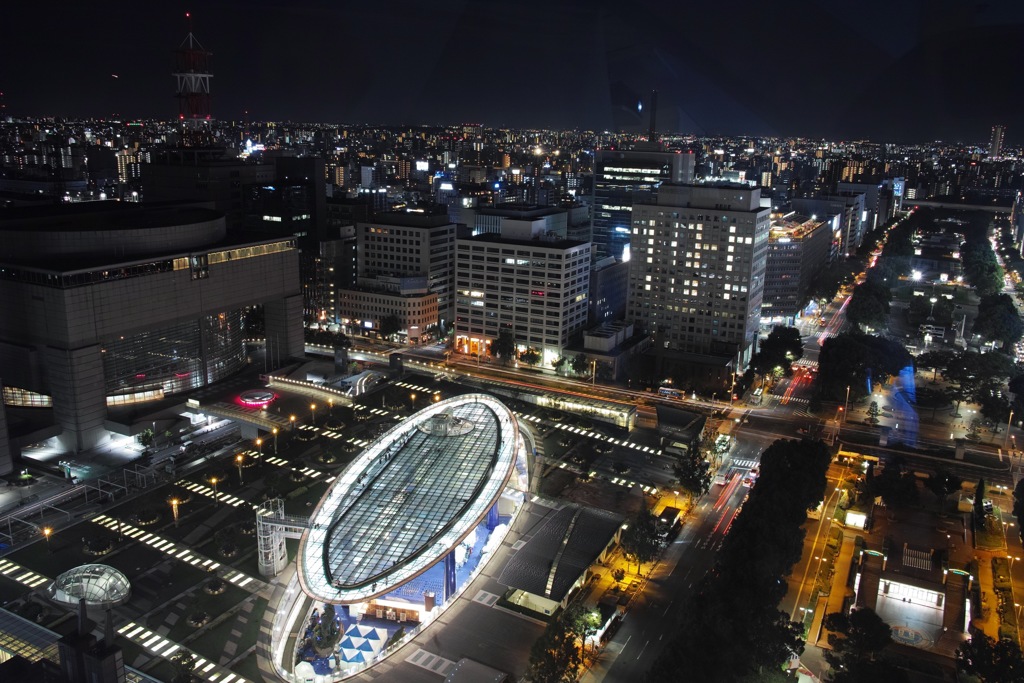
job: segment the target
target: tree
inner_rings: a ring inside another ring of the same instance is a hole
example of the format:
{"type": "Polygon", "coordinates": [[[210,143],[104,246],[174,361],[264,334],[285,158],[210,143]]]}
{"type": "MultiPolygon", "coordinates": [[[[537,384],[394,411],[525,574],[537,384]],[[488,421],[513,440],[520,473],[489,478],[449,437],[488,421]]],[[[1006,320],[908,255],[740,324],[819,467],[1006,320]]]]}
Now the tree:
{"type": "Polygon", "coordinates": [[[531,366],[535,366],[541,361],[541,354],[535,349],[531,347],[525,350],[520,356],[520,360],[531,366]]]}
{"type": "Polygon", "coordinates": [[[887,286],[871,279],[855,287],[846,310],[846,317],[850,322],[861,326],[884,327],[890,310],[891,292],[887,286]]]}
{"type": "Polygon", "coordinates": [[[654,560],[657,556],[659,545],[657,534],[657,521],[648,509],[643,508],[630,522],[619,540],[624,554],[629,561],[637,563],[639,575],[643,564],[654,560]]]}
{"type": "Polygon", "coordinates": [[[956,653],[956,663],[958,671],[976,676],[984,683],[1019,683],[1024,681],[1024,658],[1017,643],[1009,639],[994,640],[983,633],[976,633],[971,639],[961,644],[956,653]]]}
{"type": "Polygon", "coordinates": [[[846,668],[857,660],[864,659],[872,662],[892,641],[892,630],[872,608],[862,607],[849,612],[832,612],[824,616],[824,626],[828,633],[828,644],[832,649],[824,651],[825,658],[834,669],[846,668]]]}
{"type": "Polygon", "coordinates": [[[935,494],[937,498],[942,499],[961,488],[962,480],[949,472],[945,467],[938,465],[934,469],[934,473],[925,480],[926,487],[935,494]]]}
{"type": "Polygon", "coordinates": [[[491,353],[506,363],[510,361],[514,354],[517,346],[513,331],[506,329],[502,329],[495,340],[491,343],[491,353]]]}
{"type": "Polygon", "coordinates": [[[851,388],[851,397],[860,397],[869,393],[874,384],[882,383],[890,376],[898,374],[913,364],[913,360],[904,347],[898,342],[874,336],[858,334],[841,334],[825,340],[819,355],[819,376],[816,384],[823,399],[841,400],[845,398],[847,386],[851,388]]]}
{"type": "Polygon", "coordinates": [[[936,410],[950,405],[950,398],[946,392],[926,387],[918,387],[915,393],[914,400],[915,405],[920,409],[932,409],[933,413],[932,418],[934,421],[936,410]]]}
{"type": "Polygon", "coordinates": [[[684,454],[679,455],[674,466],[675,472],[679,480],[680,485],[692,497],[698,497],[709,492],[712,478],[710,468],[710,464],[698,447],[687,448],[684,454]]]}
{"type": "Polygon", "coordinates": [[[526,675],[526,679],[532,683],[572,683],[577,680],[582,663],[581,653],[576,643],[576,634],[569,629],[562,619],[553,619],[547,626],[544,631],[531,647],[530,658],[526,675]]]}
{"type": "Polygon", "coordinates": [[[869,416],[869,420],[874,423],[878,422],[878,417],[880,410],[877,401],[872,401],[869,406],[867,411],[869,416]]]}
{"type": "Polygon", "coordinates": [[[957,354],[953,352],[944,350],[926,352],[917,356],[915,360],[915,365],[918,369],[925,368],[929,368],[933,370],[933,384],[937,379],[937,374],[940,370],[944,371],[955,358],[957,354]]]}
{"type": "Polygon", "coordinates": [[[1013,492],[1014,500],[1012,512],[1017,520],[1017,525],[1019,532],[1024,538],[1024,477],[1017,482],[1013,492]]]}
{"type": "Polygon", "coordinates": [[[391,338],[401,330],[401,323],[398,317],[394,315],[387,315],[380,320],[379,327],[379,333],[382,338],[390,340],[391,338]]]}
{"type": "Polygon", "coordinates": [[[571,359],[571,368],[574,373],[578,375],[582,375],[591,367],[591,362],[584,353],[579,353],[571,359]]]}
{"type": "Polygon", "coordinates": [[[985,483],[982,477],[977,483],[974,494],[973,512],[977,524],[983,524],[987,514],[984,505],[984,498],[986,491],[985,483]]]}
{"type": "Polygon", "coordinates": [[[1011,297],[1006,294],[998,293],[983,297],[978,305],[978,314],[974,321],[973,332],[982,336],[987,339],[1001,342],[1003,350],[1008,352],[1012,350],[1013,345],[1024,335],[1024,324],[1011,297]]]}
{"type": "Polygon", "coordinates": [[[975,399],[980,405],[980,412],[986,417],[996,422],[997,426],[1009,421],[1011,406],[1009,400],[999,384],[990,383],[981,387],[976,394],[975,399]]]}
{"type": "Polygon", "coordinates": [[[948,397],[956,403],[955,412],[959,414],[959,407],[963,401],[977,401],[983,386],[1004,380],[1015,372],[1013,361],[1003,354],[993,353],[981,354],[969,351],[965,351],[952,358],[943,375],[952,384],[947,390],[948,397]]]}
{"type": "Polygon", "coordinates": [[[553,360],[551,364],[554,369],[555,369],[556,373],[561,374],[566,366],[569,362],[569,359],[564,356],[560,356],[553,360]]]}
{"type": "Polygon", "coordinates": [[[600,613],[595,609],[589,609],[579,602],[573,602],[563,613],[561,617],[568,630],[576,635],[582,641],[584,653],[586,649],[586,641],[588,637],[596,633],[601,624],[600,613]]]}
{"type": "Polygon", "coordinates": [[[319,621],[313,629],[312,639],[314,649],[320,657],[326,656],[333,653],[340,639],[341,633],[336,618],[334,606],[328,603],[320,614],[319,621]]]}
{"type": "Polygon", "coordinates": [[[762,377],[762,386],[776,368],[781,368],[784,373],[789,374],[792,363],[800,359],[803,354],[803,345],[799,330],[793,327],[775,326],[767,338],[761,340],[758,352],[751,358],[750,367],[762,377]]]}

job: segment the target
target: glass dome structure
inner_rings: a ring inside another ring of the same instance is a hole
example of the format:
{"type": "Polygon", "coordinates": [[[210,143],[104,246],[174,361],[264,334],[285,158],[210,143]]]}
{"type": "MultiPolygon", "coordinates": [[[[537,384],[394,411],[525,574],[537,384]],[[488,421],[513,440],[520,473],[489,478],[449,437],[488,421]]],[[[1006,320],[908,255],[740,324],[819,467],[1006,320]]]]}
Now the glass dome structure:
{"type": "Polygon", "coordinates": [[[85,564],[72,569],[59,575],[47,590],[54,601],[77,605],[80,598],[84,598],[87,606],[99,606],[106,607],[124,604],[130,598],[130,583],[124,574],[111,566],[100,564],[85,564]]]}

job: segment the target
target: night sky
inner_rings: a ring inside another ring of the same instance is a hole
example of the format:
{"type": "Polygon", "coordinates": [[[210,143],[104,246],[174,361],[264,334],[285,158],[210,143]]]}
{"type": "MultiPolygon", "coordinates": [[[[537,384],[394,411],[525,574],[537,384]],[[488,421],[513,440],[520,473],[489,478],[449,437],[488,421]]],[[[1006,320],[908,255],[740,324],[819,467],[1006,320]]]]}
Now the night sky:
{"type": "Polygon", "coordinates": [[[1024,4],[1010,0],[981,3],[946,0],[651,1],[639,0],[408,1],[216,0],[188,3],[159,0],[111,1],[45,4],[16,1],[5,5],[5,29],[0,51],[0,87],[7,112],[14,115],[169,117],[177,115],[171,54],[187,33],[185,10],[192,10],[194,34],[213,55],[214,118],[241,118],[247,108],[251,119],[393,124],[448,124],[473,121],[492,126],[642,130],[647,119],[636,114],[636,101],[653,88],[659,89],[658,128],[694,134],[777,135],[915,142],[935,140],[987,142],[992,123],[1008,125],[1007,144],[1017,146],[1024,137],[1024,90],[1019,83],[1024,63],[1024,4]]]}

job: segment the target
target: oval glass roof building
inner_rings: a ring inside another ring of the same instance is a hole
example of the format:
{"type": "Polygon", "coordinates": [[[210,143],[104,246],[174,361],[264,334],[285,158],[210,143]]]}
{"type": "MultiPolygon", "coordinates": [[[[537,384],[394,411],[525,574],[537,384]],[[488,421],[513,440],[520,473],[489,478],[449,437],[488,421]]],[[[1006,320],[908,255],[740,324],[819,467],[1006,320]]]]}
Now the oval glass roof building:
{"type": "Polygon", "coordinates": [[[379,437],[336,479],[315,510],[302,537],[298,554],[299,580],[306,594],[329,603],[354,604],[389,594],[439,565],[444,565],[443,603],[455,591],[456,548],[461,562],[478,537],[477,528],[495,529],[501,514],[514,514],[521,504],[526,486],[525,446],[514,414],[496,398],[482,394],[468,394],[441,401],[421,410],[379,437]]]}
{"type": "Polygon", "coordinates": [[[130,583],[125,575],[113,567],[101,564],[86,564],[74,568],[59,575],[48,588],[49,595],[54,601],[77,605],[80,598],[84,598],[88,606],[96,606],[111,607],[123,604],[130,598],[130,583]]]}

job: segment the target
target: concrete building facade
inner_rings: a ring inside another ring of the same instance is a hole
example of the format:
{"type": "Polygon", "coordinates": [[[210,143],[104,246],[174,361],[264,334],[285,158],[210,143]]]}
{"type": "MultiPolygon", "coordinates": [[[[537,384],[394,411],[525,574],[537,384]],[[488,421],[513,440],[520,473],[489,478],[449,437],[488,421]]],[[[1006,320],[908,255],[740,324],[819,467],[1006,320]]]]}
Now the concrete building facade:
{"type": "Polygon", "coordinates": [[[541,353],[541,363],[547,366],[562,354],[573,336],[585,326],[587,320],[591,248],[589,243],[569,240],[511,240],[489,232],[477,236],[457,239],[455,332],[457,351],[473,354],[488,353],[491,344],[503,330],[511,331],[520,350],[532,348],[541,353]]]}
{"type": "Polygon", "coordinates": [[[761,315],[771,210],[760,207],[760,190],[744,185],[719,183],[700,185],[661,185],[655,202],[633,205],[628,316],[655,338],[656,352],[668,351],[730,359],[743,367],[754,351],[761,315]]]}
{"type": "Polygon", "coordinates": [[[0,373],[7,388],[21,390],[21,395],[43,397],[32,405],[50,401],[61,447],[74,452],[92,448],[107,436],[108,406],[144,401],[200,387],[231,375],[247,362],[241,318],[244,307],[264,304],[266,336],[281,358],[304,353],[298,252],[293,238],[247,241],[227,237],[224,214],[204,208],[93,203],[8,211],[0,220],[0,373]]]}
{"type": "MultiPolygon", "coordinates": [[[[454,259],[456,236],[456,225],[450,222],[446,214],[438,215],[415,213],[381,213],[370,221],[357,223],[356,230],[358,265],[358,288],[368,290],[385,290],[394,289],[388,283],[397,278],[425,278],[427,291],[436,295],[438,316],[433,325],[443,328],[450,325],[453,317],[453,303],[454,259]]],[[[338,317],[353,319],[359,316],[341,306],[338,317]]]]}
{"type": "Polygon", "coordinates": [[[693,180],[694,154],[665,151],[660,144],[648,143],[628,150],[606,149],[596,151],[594,165],[593,208],[591,234],[595,257],[613,256],[623,261],[625,248],[630,246],[631,211],[636,193],[651,193],[663,183],[687,183],[693,180]]]}
{"type": "Polygon", "coordinates": [[[772,216],[769,234],[762,314],[762,319],[777,324],[791,324],[808,302],[810,286],[815,276],[828,265],[832,238],[831,224],[824,220],[789,214],[772,216]]]}

